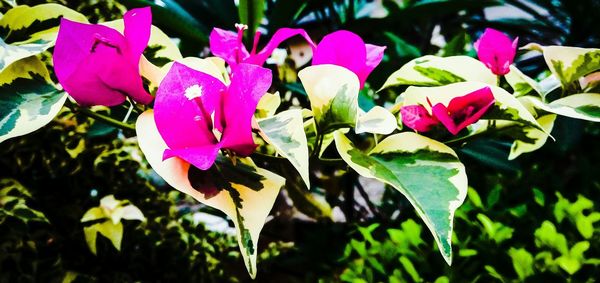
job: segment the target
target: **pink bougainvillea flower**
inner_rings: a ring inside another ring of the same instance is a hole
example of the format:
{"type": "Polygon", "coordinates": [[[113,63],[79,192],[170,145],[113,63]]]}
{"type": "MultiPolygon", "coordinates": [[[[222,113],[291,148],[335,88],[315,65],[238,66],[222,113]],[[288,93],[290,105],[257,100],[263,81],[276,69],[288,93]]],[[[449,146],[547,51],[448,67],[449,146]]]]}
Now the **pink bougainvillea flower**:
{"type": "Polygon", "coordinates": [[[269,89],[272,79],[271,70],[255,65],[242,63],[232,70],[231,84],[228,86],[218,79],[208,74],[194,70],[182,64],[174,63],[157,90],[154,112],[156,124],[160,134],[169,148],[164,151],[163,159],[168,159],[176,156],[202,170],[210,168],[214,162],[220,149],[226,149],[240,156],[247,156],[255,150],[256,146],[253,140],[252,131],[252,119],[259,100],[269,89]]]}
{"type": "Polygon", "coordinates": [[[438,103],[431,107],[431,115],[423,105],[409,105],[401,107],[402,123],[418,132],[427,132],[440,123],[446,127],[451,134],[456,135],[463,129],[479,120],[491,106],[495,103],[495,99],[491,90],[488,86],[483,88],[462,96],[453,98],[446,107],[443,103],[438,103]]]}
{"type": "Polygon", "coordinates": [[[361,88],[363,87],[366,80],[369,75],[382,60],[384,51],[386,47],[369,44],[365,44],[361,37],[349,31],[341,30],[327,35],[319,42],[313,55],[312,65],[328,64],[332,64],[344,67],[355,73],[359,78],[361,88]]]}
{"type": "Polygon", "coordinates": [[[98,105],[113,106],[123,103],[127,95],[138,103],[147,104],[154,98],[144,89],[139,70],[139,64],[142,53],[147,45],[150,35],[152,17],[150,7],[129,10],[124,16],[124,35],[113,29],[102,25],[85,24],[62,19],[53,55],[53,60],[56,76],[67,93],[81,105],[85,106],[98,105]]]}
{"type": "Polygon", "coordinates": [[[226,61],[230,66],[234,67],[240,63],[248,63],[262,66],[266,61],[274,50],[284,41],[294,36],[299,35],[303,37],[314,49],[315,45],[304,29],[281,28],[277,30],[270,40],[263,49],[257,52],[257,48],[261,33],[257,31],[255,35],[252,49],[249,53],[242,42],[243,34],[247,27],[246,25],[236,24],[237,33],[230,31],[214,28],[210,35],[209,42],[211,52],[216,56],[220,57],[226,61]]]}
{"type": "Polygon", "coordinates": [[[420,105],[408,105],[401,108],[402,123],[408,127],[418,132],[427,132],[440,123],[434,116],[430,115],[428,111],[424,106],[420,105]]]}
{"type": "Polygon", "coordinates": [[[494,29],[487,28],[483,34],[474,44],[479,60],[485,64],[495,75],[505,75],[510,71],[509,66],[513,63],[517,48],[518,42],[518,37],[511,41],[511,39],[503,33],[494,29]]]}

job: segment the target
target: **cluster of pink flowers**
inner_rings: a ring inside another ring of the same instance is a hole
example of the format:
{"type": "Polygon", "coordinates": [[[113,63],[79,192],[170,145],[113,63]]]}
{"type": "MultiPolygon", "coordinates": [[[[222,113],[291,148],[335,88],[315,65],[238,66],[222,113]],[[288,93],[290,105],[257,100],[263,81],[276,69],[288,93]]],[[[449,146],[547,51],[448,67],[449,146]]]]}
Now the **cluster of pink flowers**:
{"type": "MultiPolygon", "coordinates": [[[[220,150],[225,149],[243,157],[252,153],[256,147],[252,137],[252,118],[259,100],[271,87],[272,75],[270,69],[261,67],[274,50],[284,41],[295,36],[302,36],[313,49],[312,65],[332,64],[344,67],[356,73],[362,88],[368,76],[382,60],[385,47],[367,44],[357,35],[348,31],[337,31],[325,36],[317,45],[303,29],[283,28],[275,32],[264,48],[258,51],[259,32],[255,36],[251,52],[241,43],[245,26],[236,24],[237,32],[223,30],[215,28],[210,36],[210,49],[213,54],[225,60],[231,68],[230,84],[226,85],[220,79],[175,62],[159,86],[155,98],[144,89],[139,66],[141,56],[148,43],[152,19],[149,7],[129,10],[124,16],[124,34],[106,26],[78,23],[62,19],[54,53],[54,63],[56,74],[65,91],[82,106],[98,105],[113,106],[123,103],[127,96],[140,104],[149,104],[154,100],[155,121],[158,129],[169,149],[165,150],[163,158],[178,157],[203,170],[210,168],[220,150]]],[[[441,104],[431,105],[431,115],[423,105],[404,106],[401,110],[404,124],[418,132],[425,132],[441,122],[455,136],[462,129],[478,120],[495,101],[489,87],[453,99],[447,106],[441,104]]],[[[497,75],[505,75],[515,55],[517,40],[512,42],[501,32],[489,28],[475,44],[480,60],[497,75]]]]}

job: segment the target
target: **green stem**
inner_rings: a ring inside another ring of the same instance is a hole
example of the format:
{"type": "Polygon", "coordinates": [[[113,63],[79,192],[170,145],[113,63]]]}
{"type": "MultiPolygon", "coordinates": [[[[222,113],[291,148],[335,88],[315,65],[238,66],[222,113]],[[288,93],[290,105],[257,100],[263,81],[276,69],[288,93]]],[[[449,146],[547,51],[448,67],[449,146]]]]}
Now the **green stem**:
{"type": "Polygon", "coordinates": [[[92,118],[106,123],[114,126],[121,129],[129,131],[135,131],[135,126],[130,124],[126,123],[120,121],[93,111],[88,108],[80,107],[69,102],[64,104],[75,113],[80,113],[84,115],[92,118]]]}

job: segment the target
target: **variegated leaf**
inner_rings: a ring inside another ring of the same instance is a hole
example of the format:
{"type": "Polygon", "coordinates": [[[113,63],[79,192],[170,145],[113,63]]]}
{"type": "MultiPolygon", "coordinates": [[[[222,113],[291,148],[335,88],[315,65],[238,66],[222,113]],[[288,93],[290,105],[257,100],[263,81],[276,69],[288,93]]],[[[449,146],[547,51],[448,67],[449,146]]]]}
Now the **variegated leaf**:
{"type": "Polygon", "coordinates": [[[237,229],[237,237],[241,252],[247,269],[253,279],[256,275],[257,244],[260,232],[279,192],[286,180],[282,177],[267,170],[255,166],[250,159],[238,159],[237,164],[233,164],[228,161],[218,161],[220,166],[226,166],[227,171],[220,171],[220,173],[229,172],[234,175],[221,179],[211,175],[209,179],[214,181],[217,190],[209,193],[199,189],[195,189],[192,185],[190,172],[195,169],[188,163],[176,157],[162,161],[163,153],[167,146],[160,136],[154,120],[153,110],[148,110],[139,116],[136,127],[139,145],[152,168],[171,186],[193,197],[197,200],[207,205],[220,210],[230,217],[237,229]],[[218,183],[223,180],[227,182],[218,183]]]}
{"type": "Polygon", "coordinates": [[[516,67],[516,66],[512,65],[509,67],[511,71],[504,76],[507,81],[513,89],[513,94],[518,97],[528,94],[532,91],[534,91],[538,94],[543,95],[542,89],[536,81],[524,74],[516,67]]]}
{"type": "Polygon", "coordinates": [[[561,46],[542,46],[538,44],[532,43],[522,48],[541,51],[548,66],[553,74],[560,80],[563,87],[568,90],[573,88],[572,84],[576,82],[582,77],[595,71],[600,70],[600,49],[594,48],[585,48],[561,46]]]}
{"type": "Polygon", "coordinates": [[[0,142],[10,138],[28,134],[48,124],[58,113],[62,107],[67,97],[65,93],[56,89],[50,81],[48,71],[43,63],[37,57],[32,56],[10,65],[7,69],[0,73],[0,142]]]}
{"type": "Polygon", "coordinates": [[[358,119],[355,130],[356,134],[365,133],[369,133],[387,135],[392,133],[397,127],[397,120],[395,116],[388,110],[380,106],[375,106],[370,110],[366,113],[361,114],[358,119]]]}
{"type": "Polygon", "coordinates": [[[451,240],[454,214],[456,210],[463,202],[467,193],[467,178],[464,166],[459,160],[452,149],[439,142],[411,132],[406,132],[390,136],[379,143],[371,152],[367,154],[355,148],[349,139],[342,132],[335,132],[335,139],[336,146],[340,155],[349,166],[361,175],[368,178],[373,178],[390,185],[400,192],[408,199],[433,235],[441,253],[448,264],[452,263],[452,253],[451,240]]]}
{"type": "Polygon", "coordinates": [[[288,159],[290,162],[299,173],[307,187],[310,188],[309,175],[309,155],[306,135],[304,130],[302,114],[300,109],[293,109],[284,111],[274,116],[257,121],[261,131],[261,135],[270,145],[274,146],[278,154],[288,159]]]}
{"type": "Polygon", "coordinates": [[[9,10],[4,16],[0,17],[0,72],[16,61],[42,52],[53,46],[58,32],[59,20],[63,17],[76,21],[87,22],[85,16],[73,10],[58,4],[43,4],[32,7],[25,5],[17,6],[9,10]]]}
{"type": "Polygon", "coordinates": [[[485,83],[491,85],[497,85],[497,77],[481,62],[473,58],[466,56],[462,56],[440,57],[431,55],[427,55],[410,61],[395,72],[387,79],[382,88],[400,85],[429,86],[438,86],[467,81],[472,81],[485,83]]]}
{"type": "Polygon", "coordinates": [[[577,119],[580,119],[595,122],[600,122],[600,94],[594,93],[583,93],[571,95],[548,103],[542,102],[539,98],[531,96],[522,97],[532,103],[537,108],[541,109],[548,112],[577,119]]]}
{"type": "Polygon", "coordinates": [[[359,79],[352,71],[340,66],[325,64],[307,67],[300,71],[298,75],[301,80],[309,98],[319,134],[325,134],[340,128],[349,128],[355,126],[358,115],[358,109],[359,79]]]}
{"type": "Polygon", "coordinates": [[[537,122],[544,128],[545,132],[533,127],[525,127],[520,129],[524,135],[520,136],[517,136],[511,147],[510,153],[508,159],[512,160],[516,158],[520,155],[524,153],[532,152],[542,147],[546,142],[549,136],[545,133],[549,133],[552,131],[556,117],[556,114],[548,114],[550,115],[545,115],[538,118],[537,122]]]}

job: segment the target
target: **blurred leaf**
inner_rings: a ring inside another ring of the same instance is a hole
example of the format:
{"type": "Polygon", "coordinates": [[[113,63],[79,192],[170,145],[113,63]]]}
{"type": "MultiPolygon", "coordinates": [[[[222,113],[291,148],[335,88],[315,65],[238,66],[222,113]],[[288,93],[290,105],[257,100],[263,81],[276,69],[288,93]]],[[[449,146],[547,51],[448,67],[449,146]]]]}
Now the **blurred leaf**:
{"type": "Polygon", "coordinates": [[[520,280],[522,281],[534,274],[533,265],[534,264],[533,257],[528,251],[522,248],[518,249],[511,247],[508,253],[512,260],[514,270],[515,270],[520,280]]]}
{"type": "Polygon", "coordinates": [[[238,9],[239,17],[242,24],[248,25],[248,38],[253,38],[258,27],[263,19],[265,7],[265,0],[239,0],[238,9]]]}

